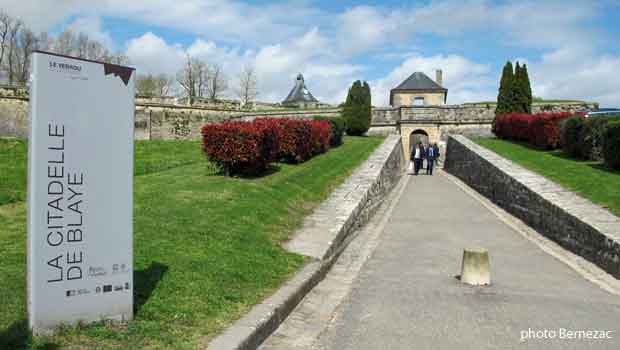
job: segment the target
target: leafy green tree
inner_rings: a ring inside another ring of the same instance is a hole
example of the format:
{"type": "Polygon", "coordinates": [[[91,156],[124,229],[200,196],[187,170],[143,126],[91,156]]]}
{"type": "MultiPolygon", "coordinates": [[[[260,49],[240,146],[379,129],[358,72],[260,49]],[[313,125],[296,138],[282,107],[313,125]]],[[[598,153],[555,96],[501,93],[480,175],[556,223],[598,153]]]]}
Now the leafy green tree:
{"type": "Polygon", "coordinates": [[[352,86],[349,90],[342,114],[346,122],[348,135],[361,135],[368,131],[370,127],[371,117],[371,93],[370,88],[367,82],[362,82],[358,80],[354,82],[352,86]]]}
{"type": "Polygon", "coordinates": [[[508,60],[503,69],[500,84],[497,101],[497,105],[495,114],[499,115],[511,112],[512,92],[512,87],[514,78],[513,67],[511,62],[508,60]]]}

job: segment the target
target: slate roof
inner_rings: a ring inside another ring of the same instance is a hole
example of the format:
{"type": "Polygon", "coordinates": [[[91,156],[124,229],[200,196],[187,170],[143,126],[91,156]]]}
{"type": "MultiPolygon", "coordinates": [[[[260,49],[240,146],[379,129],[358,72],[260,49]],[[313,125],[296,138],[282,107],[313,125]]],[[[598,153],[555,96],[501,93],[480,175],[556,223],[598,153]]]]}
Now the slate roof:
{"type": "Polygon", "coordinates": [[[302,74],[298,74],[295,85],[286,98],[282,103],[285,104],[289,103],[308,102],[319,102],[310,92],[305,85],[304,79],[302,74]]]}
{"type": "Polygon", "coordinates": [[[448,90],[444,88],[431,79],[425,74],[421,72],[415,72],[393,90],[427,90],[445,91],[448,90]]]}

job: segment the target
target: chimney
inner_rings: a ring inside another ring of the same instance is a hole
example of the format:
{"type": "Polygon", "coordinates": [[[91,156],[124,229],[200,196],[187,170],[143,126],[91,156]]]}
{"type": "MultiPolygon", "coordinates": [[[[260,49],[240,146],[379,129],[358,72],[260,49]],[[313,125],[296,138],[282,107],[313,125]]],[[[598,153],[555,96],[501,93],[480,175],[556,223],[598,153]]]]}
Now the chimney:
{"type": "Polygon", "coordinates": [[[436,80],[435,78],[436,83],[443,87],[442,71],[443,70],[440,69],[436,70],[436,80]]]}

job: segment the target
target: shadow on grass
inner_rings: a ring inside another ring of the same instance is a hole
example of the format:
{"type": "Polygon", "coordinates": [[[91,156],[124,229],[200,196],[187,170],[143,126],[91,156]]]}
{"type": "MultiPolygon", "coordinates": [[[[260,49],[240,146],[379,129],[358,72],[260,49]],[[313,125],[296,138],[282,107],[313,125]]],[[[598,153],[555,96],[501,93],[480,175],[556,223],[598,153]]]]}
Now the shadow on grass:
{"type": "MultiPolygon", "coordinates": [[[[249,174],[239,173],[234,173],[228,177],[234,178],[245,179],[258,179],[272,175],[280,171],[282,166],[275,164],[269,166],[266,170],[256,174],[248,173],[249,174]]],[[[207,176],[227,176],[226,172],[222,169],[218,168],[212,168],[214,169],[209,169],[209,173],[207,173],[207,176]]]]}
{"type": "Polygon", "coordinates": [[[593,165],[598,164],[598,162],[591,160],[583,159],[572,157],[560,150],[555,150],[553,151],[548,151],[552,156],[577,163],[587,164],[592,166],[593,165]]]}
{"type": "Polygon", "coordinates": [[[157,262],[152,262],[148,268],[141,270],[134,271],[134,314],[137,315],[142,307],[148,300],[168,269],[168,266],[157,262]]]}
{"type": "Polygon", "coordinates": [[[33,338],[29,329],[27,320],[23,318],[23,320],[15,322],[8,328],[0,333],[0,349],[23,350],[29,349],[46,350],[55,350],[61,347],[56,343],[45,340],[40,340],[33,343],[33,338]]]}
{"type": "MultiPolygon", "coordinates": [[[[5,330],[0,331],[0,349],[23,350],[29,349],[46,350],[55,350],[60,348],[58,344],[45,339],[45,337],[33,339],[28,324],[27,319],[23,319],[15,322],[5,330]]],[[[168,269],[168,266],[157,262],[152,262],[148,268],[134,272],[134,311],[137,314],[142,306],[146,303],[168,269]]]]}
{"type": "Polygon", "coordinates": [[[589,164],[589,166],[597,170],[598,170],[610,173],[611,174],[620,176],[620,170],[615,170],[610,168],[603,163],[592,163],[594,164],[589,164]]]}

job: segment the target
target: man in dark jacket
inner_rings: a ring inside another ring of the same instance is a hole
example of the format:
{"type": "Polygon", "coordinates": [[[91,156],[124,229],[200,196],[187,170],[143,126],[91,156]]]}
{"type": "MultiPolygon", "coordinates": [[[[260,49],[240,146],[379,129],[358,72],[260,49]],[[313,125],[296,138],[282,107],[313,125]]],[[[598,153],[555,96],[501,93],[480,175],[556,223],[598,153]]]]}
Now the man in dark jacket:
{"type": "Polygon", "coordinates": [[[427,162],[426,174],[428,175],[432,175],[434,163],[436,158],[437,158],[437,154],[435,150],[435,145],[429,145],[429,146],[426,150],[425,154],[425,158],[427,162]]]}

